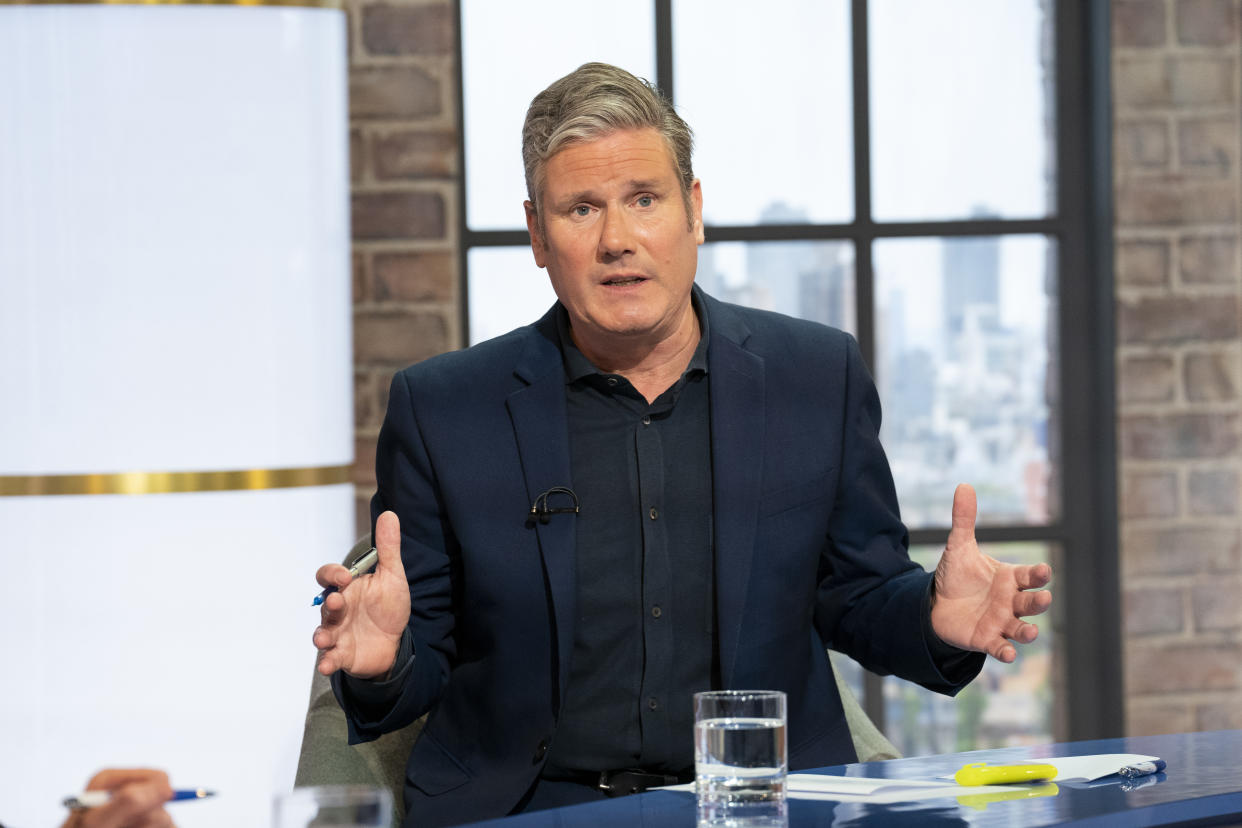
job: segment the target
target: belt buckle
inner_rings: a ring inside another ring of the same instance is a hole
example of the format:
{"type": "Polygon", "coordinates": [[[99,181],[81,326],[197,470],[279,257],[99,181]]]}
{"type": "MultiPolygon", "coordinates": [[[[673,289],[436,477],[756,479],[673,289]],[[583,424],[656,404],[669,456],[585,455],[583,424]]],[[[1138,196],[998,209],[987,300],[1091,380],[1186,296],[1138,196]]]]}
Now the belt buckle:
{"type": "Polygon", "coordinates": [[[617,790],[617,780],[625,771],[602,771],[600,773],[597,788],[609,797],[616,797],[625,795],[632,792],[630,791],[617,790]]]}
{"type": "Polygon", "coordinates": [[[616,797],[645,792],[649,788],[677,784],[678,777],[670,775],[646,772],[641,770],[622,769],[600,772],[597,788],[609,797],[616,797]]]}

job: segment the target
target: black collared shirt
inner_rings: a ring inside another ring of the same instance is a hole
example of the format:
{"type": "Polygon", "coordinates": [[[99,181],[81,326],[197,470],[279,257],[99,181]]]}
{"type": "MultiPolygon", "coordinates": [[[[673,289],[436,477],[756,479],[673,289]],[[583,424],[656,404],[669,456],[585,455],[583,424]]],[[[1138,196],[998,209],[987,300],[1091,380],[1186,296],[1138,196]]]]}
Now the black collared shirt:
{"type": "Polygon", "coordinates": [[[693,766],[693,692],[712,688],[716,674],[714,621],[709,381],[707,371],[708,318],[696,301],[701,338],[688,366],[677,382],[649,404],[623,376],[601,372],[573,345],[567,313],[559,309],[560,342],[564,359],[573,487],[582,508],[576,519],[577,614],[567,692],[543,776],[631,767],[681,772],[693,766]]]}

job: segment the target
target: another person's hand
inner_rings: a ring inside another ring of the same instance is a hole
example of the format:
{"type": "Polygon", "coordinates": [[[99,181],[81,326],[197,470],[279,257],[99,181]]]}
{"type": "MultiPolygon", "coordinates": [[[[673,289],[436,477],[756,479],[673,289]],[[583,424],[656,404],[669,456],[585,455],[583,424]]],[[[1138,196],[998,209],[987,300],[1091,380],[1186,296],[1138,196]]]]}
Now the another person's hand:
{"type": "Polygon", "coordinates": [[[328,594],[321,607],[321,624],[313,634],[313,642],[320,652],[317,669],[325,676],[341,670],[360,679],[386,676],[395,661],[401,637],[410,617],[410,596],[400,551],[401,542],[399,521],[395,513],[387,510],[377,518],[375,534],[378,562],[374,573],[360,575],[351,582],[348,570],[340,564],[328,564],[317,570],[316,579],[320,585],[337,587],[338,591],[328,594]]]}
{"type": "Polygon", "coordinates": [[[105,790],[112,793],[106,804],[91,808],[73,811],[61,828],[167,828],[173,825],[172,819],[162,806],[174,795],[167,776],[163,771],[147,769],[105,769],[96,774],[85,787],[86,791],[105,790]]]}
{"type": "Polygon", "coordinates": [[[962,649],[987,653],[1002,662],[1012,663],[1017,655],[1012,642],[1027,644],[1037,639],[1038,627],[1021,619],[1045,612],[1052,602],[1051,592],[1038,590],[1049,583],[1052,571],[1048,564],[1018,565],[1003,563],[981,553],[975,540],[974,529],[977,509],[976,496],[972,486],[961,484],[954,493],[952,525],[946,548],[936,569],[931,617],[934,632],[945,642],[962,649]]]}

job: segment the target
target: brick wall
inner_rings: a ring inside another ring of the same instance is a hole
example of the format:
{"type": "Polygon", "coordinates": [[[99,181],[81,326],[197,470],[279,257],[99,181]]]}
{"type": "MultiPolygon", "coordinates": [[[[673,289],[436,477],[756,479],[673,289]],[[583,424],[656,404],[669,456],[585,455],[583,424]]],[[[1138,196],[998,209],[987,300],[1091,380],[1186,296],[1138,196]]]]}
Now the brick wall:
{"type": "Polygon", "coordinates": [[[457,346],[460,341],[459,264],[457,253],[458,176],[456,10],[450,0],[346,0],[350,57],[350,131],[353,240],[353,277],[356,459],[355,468],[359,534],[369,530],[369,499],[374,490],[375,442],[387,402],[388,384],[393,372],[413,362],[457,346]]]}
{"type": "Polygon", "coordinates": [[[1118,435],[1126,711],[1129,734],[1242,727],[1242,519],[1240,505],[1239,393],[1242,388],[1242,273],[1239,261],[1239,203],[1240,99],[1239,0],[1113,0],[1113,85],[1118,435]]]}

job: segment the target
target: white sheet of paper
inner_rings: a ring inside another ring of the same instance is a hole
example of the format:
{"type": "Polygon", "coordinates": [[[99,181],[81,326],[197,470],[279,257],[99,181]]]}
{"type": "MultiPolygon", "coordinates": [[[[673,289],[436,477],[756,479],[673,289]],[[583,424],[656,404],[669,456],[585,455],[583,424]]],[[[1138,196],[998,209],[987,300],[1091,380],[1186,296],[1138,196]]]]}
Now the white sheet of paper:
{"type": "MultiPolygon", "coordinates": [[[[926,800],[939,798],[1027,791],[1032,790],[1030,785],[1016,786],[989,785],[985,786],[961,786],[955,783],[951,774],[932,780],[914,780],[794,773],[787,776],[787,796],[793,798],[853,802],[885,803],[926,800]]],[[[1019,759],[996,764],[1053,764],[1058,772],[1052,781],[1082,780],[1091,781],[1115,774],[1124,766],[1147,761],[1155,761],[1159,757],[1137,754],[1101,754],[1083,756],[1019,759]]],[[[660,790],[695,792],[694,783],[665,787],[660,790]]]]}
{"type": "MultiPolygon", "coordinates": [[[[1052,781],[1081,780],[1092,781],[1117,773],[1121,768],[1142,762],[1156,761],[1159,757],[1135,754],[1099,754],[1092,755],[1060,757],[1017,759],[1003,762],[989,763],[998,765],[1023,764],[1050,764],[1056,767],[1058,772],[1052,781]]],[[[952,774],[939,777],[943,779],[953,779],[952,774]]]]}
{"type": "MultiPolygon", "coordinates": [[[[992,794],[1027,790],[1027,786],[962,786],[941,781],[895,779],[796,773],[787,776],[787,796],[791,798],[848,802],[886,803],[922,800],[978,794],[992,794]]],[[[660,790],[694,792],[694,783],[666,787],[660,790]]]]}
{"type": "Polygon", "coordinates": [[[981,794],[994,794],[1027,790],[1029,786],[966,786],[938,781],[851,777],[816,774],[789,774],[788,779],[787,795],[792,798],[849,802],[887,803],[925,800],[981,794]]]}

